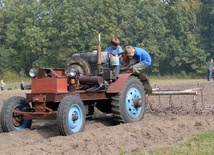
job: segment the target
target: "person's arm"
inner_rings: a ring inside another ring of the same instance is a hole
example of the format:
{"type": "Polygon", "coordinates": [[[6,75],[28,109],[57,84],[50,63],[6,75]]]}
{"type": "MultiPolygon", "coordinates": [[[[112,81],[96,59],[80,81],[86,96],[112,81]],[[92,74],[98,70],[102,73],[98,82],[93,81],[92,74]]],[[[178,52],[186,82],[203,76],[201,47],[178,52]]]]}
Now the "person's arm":
{"type": "Polygon", "coordinates": [[[135,55],[134,54],[133,59],[135,60],[135,64],[136,63],[143,61],[141,59],[141,55],[137,55],[139,54],[135,55]]]}
{"type": "Polygon", "coordinates": [[[123,60],[123,67],[122,65],[121,70],[126,69],[128,66],[129,68],[130,61],[129,57],[126,56],[125,53],[121,53],[121,56],[123,60]]]}
{"type": "Polygon", "coordinates": [[[118,46],[118,56],[122,55],[123,51],[121,47],[122,46],[118,46]]]}

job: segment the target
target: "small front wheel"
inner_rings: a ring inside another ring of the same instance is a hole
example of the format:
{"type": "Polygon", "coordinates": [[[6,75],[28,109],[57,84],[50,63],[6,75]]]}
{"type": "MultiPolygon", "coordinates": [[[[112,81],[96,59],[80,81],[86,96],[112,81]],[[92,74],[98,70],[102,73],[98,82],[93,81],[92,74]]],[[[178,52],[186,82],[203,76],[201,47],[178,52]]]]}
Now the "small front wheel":
{"type": "Polygon", "coordinates": [[[59,107],[57,113],[57,123],[58,129],[60,134],[65,136],[70,135],[74,133],[80,132],[84,131],[86,118],[86,111],[82,101],[81,100],[78,96],[75,96],[71,95],[63,98],[59,105],[59,107]]]}
{"type": "Polygon", "coordinates": [[[32,123],[32,120],[23,119],[23,115],[17,115],[13,112],[16,111],[26,111],[27,108],[30,108],[30,106],[28,102],[27,102],[25,98],[19,96],[15,96],[10,98],[5,101],[1,111],[1,125],[3,132],[7,132],[12,131],[19,130],[27,128],[30,128],[32,123]]]}

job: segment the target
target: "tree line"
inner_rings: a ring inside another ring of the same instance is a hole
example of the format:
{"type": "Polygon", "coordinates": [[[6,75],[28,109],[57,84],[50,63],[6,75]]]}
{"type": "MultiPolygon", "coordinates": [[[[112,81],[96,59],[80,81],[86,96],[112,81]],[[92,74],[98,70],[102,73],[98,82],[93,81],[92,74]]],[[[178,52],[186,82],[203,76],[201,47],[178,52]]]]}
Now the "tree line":
{"type": "Polygon", "coordinates": [[[13,72],[17,74],[27,74],[30,68],[35,67],[64,67],[65,63],[73,53],[80,52],[90,52],[96,48],[97,44],[97,35],[101,33],[102,49],[103,50],[110,45],[110,39],[115,36],[119,38],[123,48],[127,45],[137,46],[146,49],[150,54],[152,58],[152,66],[147,70],[147,74],[160,76],[165,75],[178,75],[176,74],[200,76],[206,74],[206,67],[208,59],[214,56],[214,1],[210,0],[137,0],[133,1],[127,0],[56,0],[0,0],[0,76],[6,72],[13,72]]]}

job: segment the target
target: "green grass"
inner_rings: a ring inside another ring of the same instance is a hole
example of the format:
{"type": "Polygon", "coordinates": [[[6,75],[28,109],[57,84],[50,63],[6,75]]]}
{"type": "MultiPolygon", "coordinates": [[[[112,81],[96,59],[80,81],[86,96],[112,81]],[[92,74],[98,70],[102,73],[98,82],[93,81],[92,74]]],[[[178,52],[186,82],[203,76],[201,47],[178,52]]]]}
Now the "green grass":
{"type": "Polygon", "coordinates": [[[0,80],[3,80],[6,85],[5,88],[6,91],[9,87],[12,88],[14,90],[18,90],[20,88],[20,84],[21,80],[24,80],[25,84],[27,84],[31,83],[31,79],[22,72],[21,72],[18,74],[11,72],[5,72],[5,73],[0,75],[0,80]]]}
{"type": "MultiPolygon", "coordinates": [[[[161,148],[149,153],[145,152],[141,153],[135,153],[130,155],[213,155],[214,153],[214,132],[210,132],[212,133],[208,133],[202,134],[192,138],[186,142],[179,142],[179,143],[174,145],[161,148]]],[[[121,155],[125,155],[122,151],[121,154],[121,155]]]]}
{"type": "Polygon", "coordinates": [[[169,84],[184,83],[195,82],[196,84],[207,80],[205,79],[180,79],[172,77],[171,78],[169,77],[164,77],[160,78],[149,78],[150,83],[152,87],[155,85],[161,86],[162,85],[169,84]]]}
{"type": "Polygon", "coordinates": [[[214,153],[214,132],[212,133],[208,133],[197,136],[191,139],[187,142],[183,143],[180,143],[176,145],[168,147],[162,148],[151,153],[148,155],[213,155],[214,153]]]}

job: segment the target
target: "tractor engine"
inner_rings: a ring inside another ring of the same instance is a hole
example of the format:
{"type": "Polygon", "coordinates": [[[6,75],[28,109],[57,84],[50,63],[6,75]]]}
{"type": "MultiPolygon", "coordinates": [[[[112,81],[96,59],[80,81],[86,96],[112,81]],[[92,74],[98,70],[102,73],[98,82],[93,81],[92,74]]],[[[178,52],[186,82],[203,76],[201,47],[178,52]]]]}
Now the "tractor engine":
{"type": "Polygon", "coordinates": [[[108,52],[101,52],[100,56],[101,54],[100,66],[98,66],[98,56],[97,51],[92,51],[94,52],[81,53],[77,53],[72,55],[72,57],[66,64],[65,69],[65,73],[68,77],[69,91],[77,89],[83,89],[87,91],[95,91],[103,89],[112,82],[116,80],[117,78],[116,72],[116,68],[119,64],[119,57],[113,56],[108,52]],[[77,76],[72,77],[68,75],[73,71],[77,71],[77,76]],[[78,81],[78,83],[75,83],[75,87],[70,81],[75,77],[75,81],[78,81]],[[100,67],[100,71],[99,72],[98,67],[100,67]]]}

